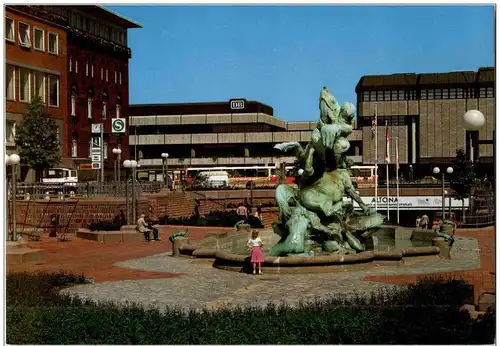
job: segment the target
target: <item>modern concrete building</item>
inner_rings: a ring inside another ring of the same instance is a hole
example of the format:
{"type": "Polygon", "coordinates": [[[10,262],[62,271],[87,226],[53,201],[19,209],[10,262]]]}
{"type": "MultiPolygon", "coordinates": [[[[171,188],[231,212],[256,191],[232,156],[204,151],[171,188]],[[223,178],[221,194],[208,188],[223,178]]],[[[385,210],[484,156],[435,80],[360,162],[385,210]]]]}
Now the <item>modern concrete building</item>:
{"type": "MultiPolygon", "coordinates": [[[[385,130],[385,123],[388,122],[391,140],[390,147],[391,156],[390,175],[395,175],[396,136],[399,138],[399,159],[403,176],[408,177],[411,165],[415,178],[432,175],[432,167],[450,163],[458,149],[475,151],[474,156],[477,165],[492,177],[493,171],[493,143],[472,146],[470,142],[490,141],[494,139],[495,123],[495,72],[493,67],[484,67],[475,72],[471,71],[421,74],[409,73],[369,76],[362,77],[356,86],[358,123],[362,131],[363,165],[375,164],[375,142],[372,135],[372,125],[377,111],[378,125],[378,164],[385,164],[384,158],[386,145],[385,130]],[[473,109],[479,110],[485,115],[486,123],[478,133],[467,133],[464,127],[463,116],[465,112],[473,109]]],[[[379,169],[379,174],[384,177],[386,169],[379,169]]]]}
{"type": "MultiPolygon", "coordinates": [[[[168,168],[175,170],[187,167],[228,166],[274,166],[282,162],[293,164],[295,158],[291,156],[280,157],[280,152],[272,148],[275,144],[287,141],[297,141],[305,145],[310,139],[312,129],[316,127],[317,122],[286,122],[274,116],[272,107],[258,102],[239,99],[226,102],[175,104],[139,105],[130,105],[130,114],[129,143],[132,150],[131,155],[138,159],[142,169],[161,171],[162,153],[168,153],[168,168]]],[[[351,158],[357,163],[361,163],[361,131],[355,130],[349,138],[351,142],[351,158]]]]}

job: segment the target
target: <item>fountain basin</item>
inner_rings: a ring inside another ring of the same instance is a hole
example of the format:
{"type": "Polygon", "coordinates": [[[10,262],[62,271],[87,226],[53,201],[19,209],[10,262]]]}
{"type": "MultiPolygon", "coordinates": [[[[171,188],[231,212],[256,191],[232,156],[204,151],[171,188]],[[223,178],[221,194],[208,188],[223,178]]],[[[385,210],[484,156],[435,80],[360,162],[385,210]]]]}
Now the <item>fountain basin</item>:
{"type": "MultiPolygon", "coordinates": [[[[296,273],[315,272],[321,271],[332,272],[367,269],[374,266],[389,265],[403,265],[417,261],[433,259],[440,259],[440,248],[432,245],[432,234],[425,236],[419,233],[418,239],[412,241],[412,229],[407,229],[403,232],[398,232],[397,228],[384,228],[373,235],[373,242],[367,250],[356,254],[348,254],[344,255],[323,253],[318,255],[308,257],[302,256],[268,256],[267,253],[272,245],[276,244],[280,237],[269,230],[261,231],[259,235],[263,241],[264,267],[266,272],[296,273]],[[398,233],[406,235],[398,239],[398,233]]],[[[250,237],[248,231],[226,237],[209,237],[196,243],[185,244],[180,247],[180,254],[203,258],[214,258],[214,267],[225,270],[251,272],[252,268],[250,261],[250,250],[244,246],[250,237]]]]}

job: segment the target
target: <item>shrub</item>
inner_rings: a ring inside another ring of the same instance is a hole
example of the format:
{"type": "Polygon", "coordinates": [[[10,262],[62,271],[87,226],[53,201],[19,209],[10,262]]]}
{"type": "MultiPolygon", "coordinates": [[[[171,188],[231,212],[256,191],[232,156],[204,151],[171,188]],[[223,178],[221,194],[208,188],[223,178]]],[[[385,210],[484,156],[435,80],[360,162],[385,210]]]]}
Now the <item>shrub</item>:
{"type": "Polygon", "coordinates": [[[91,223],[87,226],[90,231],[119,231],[122,227],[121,223],[115,223],[107,221],[98,221],[100,222],[95,222],[91,223]]]}
{"type": "MultiPolygon", "coordinates": [[[[219,227],[232,227],[239,221],[239,217],[235,211],[211,211],[208,215],[204,216],[193,215],[189,217],[171,218],[167,216],[163,216],[159,218],[161,225],[173,225],[196,226],[219,227]]],[[[262,228],[264,227],[259,219],[249,214],[247,221],[251,227],[256,228],[262,228]]]]}
{"type": "Polygon", "coordinates": [[[489,344],[494,342],[495,330],[495,310],[491,310],[474,322],[466,312],[460,312],[458,304],[462,299],[467,284],[459,280],[450,281],[430,279],[422,280],[413,285],[396,289],[387,289],[368,295],[333,295],[329,298],[301,304],[297,308],[270,304],[264,308],[254,307],[183,312],[170,307],[164,311],[135,304],[98,303],[58,294],[56,290],[68,285],[85,282],[85,277],[63,273],[54,274],[40,273],[23,273],[7,275],[7,343],[12,344],[336,344],[467,344],[474,343],[489,344]],[[440,291],[448,292],[447,300],[443,302],[440,291]]]}

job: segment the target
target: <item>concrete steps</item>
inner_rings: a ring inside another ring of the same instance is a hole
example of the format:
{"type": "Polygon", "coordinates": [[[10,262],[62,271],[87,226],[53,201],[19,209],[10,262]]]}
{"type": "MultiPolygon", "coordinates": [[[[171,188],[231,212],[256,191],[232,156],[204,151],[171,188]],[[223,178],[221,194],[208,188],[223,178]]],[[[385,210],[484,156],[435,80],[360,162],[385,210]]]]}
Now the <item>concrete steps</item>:
{"type": "Polygon", "coordinates": [[[29,248],[27,243],[22,242],[6,242],[6,263],[7,265],[27,263],[28,262],[42,261],[46,258],[46,253],[40,249],[35,249],[29,248]]]}

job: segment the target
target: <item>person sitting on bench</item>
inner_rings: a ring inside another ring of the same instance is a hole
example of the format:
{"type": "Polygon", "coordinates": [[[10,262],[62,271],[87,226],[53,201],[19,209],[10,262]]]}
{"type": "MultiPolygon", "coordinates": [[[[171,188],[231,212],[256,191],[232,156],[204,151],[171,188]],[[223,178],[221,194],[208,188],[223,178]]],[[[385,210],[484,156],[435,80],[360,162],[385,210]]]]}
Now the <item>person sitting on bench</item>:
{"type": "Polygon", "coordinates": [[[149,242],[150,240],[150,234],[151,230],[149,229],[148,224],[145,219],[146,215],[143,213],[142,212],[137,222],[136,230],[139,232],[144,234],[145,241],[149,242]]]}
{"type": "Polygon", "coordinates": [[[158,235],[159,231],[158,230],[155,226],[159,225],[159,219],[152,209],[154,208],[150,205],[148,209],[148,214],[147,218],[148,228],[149,229],[153,232],[153,237],[154,237],[153,241],[159,241],[160,239],[158,235]]]}

